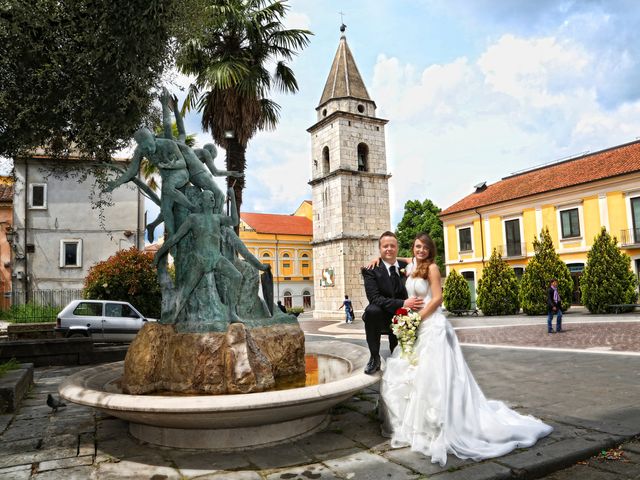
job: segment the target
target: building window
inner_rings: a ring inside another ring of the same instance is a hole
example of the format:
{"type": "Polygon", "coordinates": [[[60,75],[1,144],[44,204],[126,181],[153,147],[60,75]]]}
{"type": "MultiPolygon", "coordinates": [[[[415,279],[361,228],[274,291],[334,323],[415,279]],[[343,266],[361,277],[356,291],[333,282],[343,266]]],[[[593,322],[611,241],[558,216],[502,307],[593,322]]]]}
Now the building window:
{"type": "Polygon", "coordinates": [[[282,275],[286,275],[289,276],[293,274],[293,272],[291,266],[291,259],[290,254],[286,252],[282,254],[282,275]]]}
{"type": "Polygon", "coordinates": [[[60,267],[82,267],[82,240],[78,239],[60,240],[60,267]]]}
{"type": "Polygon", "coordinates": [[[522,267],[514,267],[513,270],[515,274],[518,281],[520,281],[521,280],[524,273],[524,268],[522,267]]]}
{"type": "Polygon", "coordinates": [[[467,227],[465,228],[461,228],[458,230],[459,240],[459,251],[464,252],[473,250],[472,243],[471,227],[467,227]]]}
{"type": "Polygon", "coordinates": [[[265,264],[268,264],[271,268],[273,271],[273,262],[270,253],[266,252],[264,252],[261,257],[261,262],[265,264]]]}
{"type": "Polygon", "coordinates": [[[365,143],[360,143],[357,147],[357,153],[358,171],[362,171],[364,172],[368,171],[368,147],[365,143]]]}
{"type": "Polygon", "coordinates": [[[307,276],[311,275],[310,260],[309,256],[306,252],[301,255],[301,273],[303,276],[307,276]]]}
{"type": "Polygon", "coordinates": [[[326,174],[329,173],[330,169],[330,157],[329,150],[328,146],[325,146],[322,151],[322,163],[323,161],[322,173],[326,174]]]}
{"type": "Polygon", "coordinates": [[[33,209],[47,209],[47,184],[29,184],[29,207],[33,209]]]}
{"type": "Polygon", "coordinates": [[[292,296],[291,292],[287,291],[285,291],[283,297],[284,302],[284,306],[287,308],[291,308],[292,306],[292,296]]]}
{"type": "Polygon", "coordinates": [[[506,243],[506,257],[522,256],[522,248],[520,226],[520,219],[512,219],[504,222],[505,235],[506,243]]]}
{"type": "Polygon", "coordinates": [[[309,291],[305,290],[303,292],[303,307],[306,309],[311,308],[311,295],[309,291]]]}
{"type": "Polygon", "coordinates": [[[640,197],[630,198],[630,204],[632,220],[632,225],[633,231],[631,237],[633,239],[633,243],[640,243],[640,197]]]}
{"type": "Polygon", "coordinates": [[[560,212],[562,239],[571,238],[580,237],[580,231],[579,212],[578,208],[571,208],[573,209],[564,210],[560,212]]]}

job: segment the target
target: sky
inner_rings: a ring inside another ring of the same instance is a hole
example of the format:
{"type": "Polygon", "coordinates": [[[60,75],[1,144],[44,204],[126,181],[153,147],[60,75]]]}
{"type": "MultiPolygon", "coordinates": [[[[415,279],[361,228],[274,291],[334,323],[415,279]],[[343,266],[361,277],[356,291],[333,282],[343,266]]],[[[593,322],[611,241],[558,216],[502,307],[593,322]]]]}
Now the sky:
{"type": "MultiPolygon", "coordinates": [[[[386,151],[390,185],[391,225],[395,229],[406,201],[430,199],[443,210],[473,191],[473,185],[485,181],[491,184],[516,171],[640,139],[640,8],[636,0],[590,0],[568,1],[540,0],[291,0],[286,26],[312,30],[311,44],[291,63],[301,89],[297,94],[272,96],[282,106],[280,123],[276,131],[257,133],[247,148],[247,174],[242,211],[291,214],[304,199],[311,199],[311,141],[306,129],[316,122],[316,109],[339,42],[340,11],[347,26],[346,38],[369,93],[377,105],[376,116],[390,120],[386,127],[386,151]]],[[[199,145],[212,141],[209,134],[201,132],[198,113],[190,113],[185,120],[187,132],[196,134],[199,145]]],[[[177,75],[171,88],[182,99],[190,79],[177,75]]],[[[216,165],[224,167],[222,151],[216,165]]]]}

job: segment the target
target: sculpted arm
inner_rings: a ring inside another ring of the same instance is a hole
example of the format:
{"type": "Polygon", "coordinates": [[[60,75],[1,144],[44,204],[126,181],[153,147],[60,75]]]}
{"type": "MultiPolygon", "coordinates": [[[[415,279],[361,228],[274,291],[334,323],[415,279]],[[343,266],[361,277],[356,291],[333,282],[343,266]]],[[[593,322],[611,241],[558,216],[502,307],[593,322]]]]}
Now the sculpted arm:
{"type": "Polygon", "coordinates": [[[270,268],[268,264],[264,264],[259,261],[247,248],[244,244],[237,236],[233,230],[230,230],[226,236],[226,238],[238,252],[242,255],[243,259],[258,270],[265,271],[270,268]]]}
{"type": "Polygon", "coordinates": [[[138,148],[136,148],[133,155],[132,160],[129,166],[125,172],[120,177],[115,180],[108,183],[106,189],[107,193],[112,191],[119,186],[135,178],[139,171],[142,158],[142,154],[138,148]]]}
{"type": "Polygon", "coordinates": [[[193,221],[190,215],[181,225],[174,235],[173,235],[165,241],[154,257],[154,264],[157,266],[163,256],[166,255],[170,248],[172,247],[191,230],[193,221]]]}
{"type": "Polygon", "coordinates": [[[172,97],[173,109],[177,127],[178,133],[178,142],[185,143],[186,139],[186,131],[184,125],[183,119],[178,107],[178,101],[175,95],[172,97]]]}
{"type": "Polygon", "coordinates": [[[239,224],[239,218],[238,211],[236,205],[235,195],[233,189],[229,188],[227,192],[227,195],[231,202],[230,209],[230,216],[223,216],[221,219],[221,224],[231,226],[235,226],[239,224]]]}

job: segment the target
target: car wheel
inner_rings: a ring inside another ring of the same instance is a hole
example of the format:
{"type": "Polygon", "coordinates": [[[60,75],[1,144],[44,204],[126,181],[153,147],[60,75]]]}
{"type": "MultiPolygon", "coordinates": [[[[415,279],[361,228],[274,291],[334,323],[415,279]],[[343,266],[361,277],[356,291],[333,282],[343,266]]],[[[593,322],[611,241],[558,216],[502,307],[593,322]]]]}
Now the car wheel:
{"type": "Polygon", "coordinates": [[[74,332],[67,337],[70,338],[83,338],[89,336],[86,334],[78,332],[74,332]]]}

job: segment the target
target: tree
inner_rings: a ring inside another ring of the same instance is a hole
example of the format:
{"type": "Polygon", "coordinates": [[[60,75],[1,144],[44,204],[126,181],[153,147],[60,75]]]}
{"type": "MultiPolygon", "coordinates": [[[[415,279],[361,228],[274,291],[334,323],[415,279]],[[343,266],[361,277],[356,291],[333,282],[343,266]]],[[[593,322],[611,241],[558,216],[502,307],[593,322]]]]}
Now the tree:
{"type": "Polygon", "coordinates": [[[139,310],[143,315],[154,318],[160,318],[161,292],[157,277],[156,269],[153,265],[153,257],[152,253],[145,253],[133,247],[129,249],[120,251],[106,260],[98,263],[91,267],[85,280],[84,291],[85,298],[93,299],[127,301],[139,310]]]}
{"type": "Polygon", "coordinates": [[[448,311],[463,310],[467,310],[471,308],[471,292],[468,284],[464,277],[455,270],[452,269],[446,279],[443,290],[443,299],[445,307],[448,311]]]}
{"type": "Polygon", "coordinates": [[[549,231],[546,227],[541,230],[539,238],[534,238],[533,244],[535,253],[532,259],[528,262],[520,283],[520,300],[523,312],[529,315],[541,315],[547,313],[547,292],[552,279],[558,279],[558,289],[563,306],[563,310],[567,310],[571,304],[574,283],[568,268],[555,251],[549,231]]]}
{"type": "Polygon", "coordinates": [[[514,314],[518,312],[520,308],[518,294],[519,285],[515,273],[508,263],[504,261],[499,253],[494,249],[489,261],[483,269],[482,276],[478,282],[477,301],[478,308],[482,311],[484,315],[505,315],[514,314]]]}
{"type": "Polygon", "coordinates": [[[45,147],[53,155],[64,155],[70,148],[100,160],[109,160],[114,151],[128,144],[134,131],[153,116],[154,88],[158,87],[164,70],[170,63],[171,33],[185,4],[174,0],[78,0],[71,2],[52,0],[23,1],[7,0],[0,5],[0,156],[15,157],[37,147],[45,147]]]}
{"type": "Polygon", "coordinates": [[[438,251],[435,260],[441,271],[444,272],[444,236],[442,223],[438,216],[441,210],[431,201],[426,199],[422,202],[415,200],[410,200],[405,203],[403,218],[397,226],[395,232],[398,238],[399,250],[399,255],[407,257],[413,256],[411,249],[415,237],[418,233],[425,232],[433,239],[438,251]]]}
{"type": "Polygon", "coordinates": [[[636,290],[637,286],[637,280],[630,267],[631,263],[630,257],[618,248],[616,238],[610,236],[605,227],[602,227],[600,234],[596,236],[593,244],[587,256],[587,262],[584,273],[580,280],[583,303],[591,313],[608,313],[608,305],[617,304],[626,304],[635,303],[638,295],[636,290]]]}
{"type": "MultiPolygon", "coordinates": [[[[209,0],[200,28],[193,28],[185,38],[179,38],[180,45],[177,58],[177,66],[183,73],[195,76],[195,81],[189,87],[184,108],[189,109],[196,108],[202,115],[202,128],[211,133],[216,143],[226,149],[226,169],[244,173],[246,166],[246,146],[258,130],[274,129],[278,122],[280,106],[267,97],[273,88],[285,93],[297,93],[298,86],[294,73],[286,63],[309,43],[310,31],[299,29],[285,29],[283,23],[288,7],[283,0],[209,0]],[[272,65],[276,66],[272,73],[267,69],[272,65]]],[[[244,178],[228,178],[228,186],[234,188],[237,207],[241,209],[244,178]]]]}

